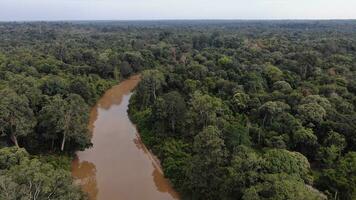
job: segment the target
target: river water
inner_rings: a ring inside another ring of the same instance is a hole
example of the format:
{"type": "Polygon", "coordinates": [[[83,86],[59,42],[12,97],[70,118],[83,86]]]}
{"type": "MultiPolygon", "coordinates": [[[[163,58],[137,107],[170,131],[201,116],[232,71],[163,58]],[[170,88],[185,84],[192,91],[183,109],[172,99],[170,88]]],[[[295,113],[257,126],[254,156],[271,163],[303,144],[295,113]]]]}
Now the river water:
{"type": "Polygon", "coordinates": [[[163,200],[178,199],[178,195],[172,188],[168,181],[164,177],[161,168],[155,158],[147,149],[141,141],[135,126],[129,119],[127,111],[130,98],[132,94],[132,90],[136,87],[140,79],[139,76],[133,76],[129,79],[124,81],[107,91],[92,110],[90,117],[89,127],[92,133],[92,139],[93,147],[82,152],[77,152],[77,155],[72,164],[72,174],[76,183],[80,185],[84,191],[88,193],[90,200],[163,200]]]}

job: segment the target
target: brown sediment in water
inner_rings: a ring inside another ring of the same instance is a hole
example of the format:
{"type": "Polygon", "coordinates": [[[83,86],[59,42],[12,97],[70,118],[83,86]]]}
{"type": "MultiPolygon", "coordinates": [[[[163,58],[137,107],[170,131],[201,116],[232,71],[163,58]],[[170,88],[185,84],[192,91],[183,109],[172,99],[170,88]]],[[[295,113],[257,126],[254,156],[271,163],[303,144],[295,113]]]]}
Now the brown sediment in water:
{"type": "Polygon", "coordinates": [[[93,109],[91,113],[89,127],[93,134],[92,139],[93,147],[82,152],[77,152],[77,155],[72,164],[72,174],[75,180],[89,196],[90,200],[139,200],[143,199],[148,200],[162,200],[179,199],[178,195],[171,186],[168,180],[164,178],[163,174],[158,161],[142,143],[138,134],[135,126],[129,119],[127,111],[130,98],[133,90],[137,85],[140,80],[140,76],[132,76],[131,78],[108,90],[93,109]]]}

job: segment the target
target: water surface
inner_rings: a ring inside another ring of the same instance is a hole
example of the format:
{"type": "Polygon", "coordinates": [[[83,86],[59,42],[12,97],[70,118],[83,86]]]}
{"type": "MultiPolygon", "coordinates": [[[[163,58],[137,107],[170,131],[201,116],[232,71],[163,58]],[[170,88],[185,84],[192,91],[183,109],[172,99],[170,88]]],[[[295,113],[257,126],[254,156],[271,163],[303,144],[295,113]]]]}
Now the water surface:
{"type": "Polygon", "coordinates": [[[168,181],[164,177],[161,168],[155,158],[142,143],[135,127],[129,119],[127,111],[130,98],[132,94],[132,90],[136,87],[139,81],[139,76],[134,76],[107,91],[92,110],[91,113],[89,126],[93,134],[92,139],[93,147],[82,152],[77,152],[77,156],[72,165],[72,174],[75,180],[89,196],[90,200],[163,200],[178,199],[178,195],[172,188],[168,181]]]}

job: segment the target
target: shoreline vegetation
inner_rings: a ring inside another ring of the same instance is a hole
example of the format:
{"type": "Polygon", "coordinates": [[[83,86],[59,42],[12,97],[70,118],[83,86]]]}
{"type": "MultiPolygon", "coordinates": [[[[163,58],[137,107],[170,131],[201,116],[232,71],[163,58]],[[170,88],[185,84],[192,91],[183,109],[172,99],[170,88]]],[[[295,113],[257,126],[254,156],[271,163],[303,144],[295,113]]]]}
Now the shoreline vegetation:
{"type": "Polygon", "coordinates": [[[142,73],[142,79],[130,101],[129,110],[130,117],[136,125],[145,144],[161,161],[163,170],[183,199],[326,199],[351,200],[356,197],[356,143],[355,136],[356,108],[356,21],[299,21],[179,21],[96,22],[48,22],[0,23],[0,199],[86,199],[85,195],[72,183],[67,156],[91,146],[90,137],[87,126],[90,108],[105,91],[119,81],[137,73],[142,73]]]}

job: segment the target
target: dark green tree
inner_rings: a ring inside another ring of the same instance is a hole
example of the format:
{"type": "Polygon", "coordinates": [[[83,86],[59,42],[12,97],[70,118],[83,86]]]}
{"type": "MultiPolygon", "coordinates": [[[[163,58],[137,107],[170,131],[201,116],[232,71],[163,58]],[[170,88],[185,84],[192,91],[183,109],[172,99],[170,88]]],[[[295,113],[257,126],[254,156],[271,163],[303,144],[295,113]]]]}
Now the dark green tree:
{"type": "Polygon", "coordinates": [[[187,171],[187,177],[189,177],[189,185],[188,187],[192,197],[196,199],[215,199],[219,197],[219,192],[223,179],[222,179],[224,171],[223,170],[226,160],[226,154],[224,142],[221,138],[221,133],[216,127],[212,126],[208,126],[194,138],[193,150],[193,154],[190,165],[187,171]]]}
{"type": "Polygon", "coordinates": [[[0,97],[1,95],[0,104],[0,132],[4,133],[9,136],[9,137],[18,148],[19,146],[18,138],[22,138],[32,132],[36,122],[33,112],[29,105],[29,102],[25,95],[19,95],[15,92],[8,88],[0,90],[0,97]]]}

